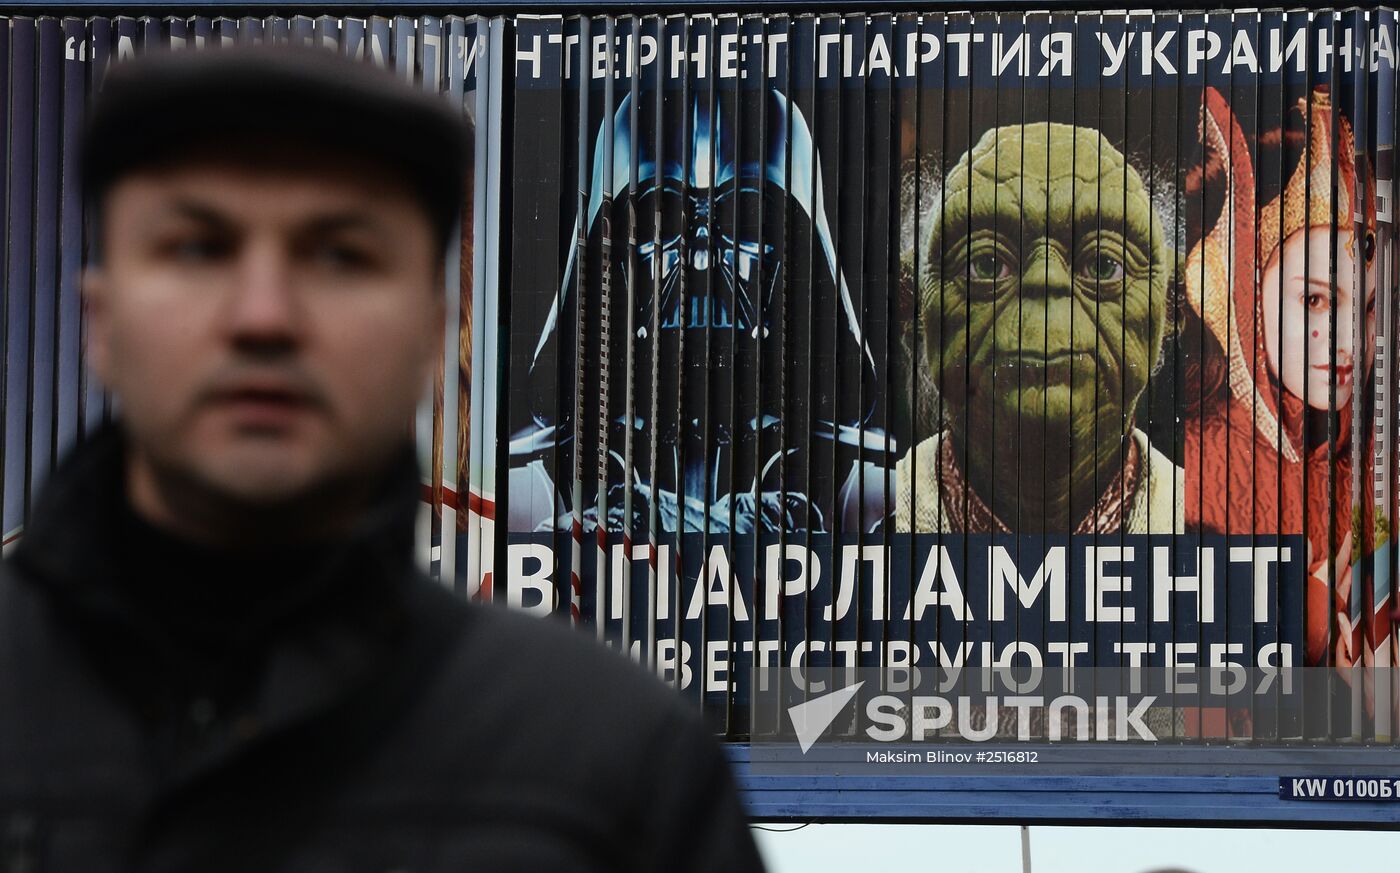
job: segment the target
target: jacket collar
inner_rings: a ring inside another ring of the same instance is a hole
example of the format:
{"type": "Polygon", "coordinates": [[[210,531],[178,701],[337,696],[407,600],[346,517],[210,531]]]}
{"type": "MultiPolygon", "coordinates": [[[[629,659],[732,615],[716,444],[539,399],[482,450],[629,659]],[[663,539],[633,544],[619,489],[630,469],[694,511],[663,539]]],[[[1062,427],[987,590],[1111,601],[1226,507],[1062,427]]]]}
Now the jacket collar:
{"type": "MultiPolygon", "coordinates": [[[[233,666],[257,661],[265,666],[253,704],[271,719],[310,709],[341,691],[376,660],[395,648],[409,632],[414,528],[420,487],[412,448],[407,445],[386,472],[368,508],[344,536],[330,544],[304,577],[295,579],[294,603],[279,602],[275,619],[248,644],[256,648],[228,653],[233,666]]],[[[199,679],[189,675],[189,651],[182,649],[172,618],[132,592],[127,562],[139,565],[122,546],[120,516],[127,500],[124,479],[125,441],[118,427],[108,424],[70,454],[48,482],[12,558],[22,575],[36,585],[69,621],[82,626],[85,645],[96,649],[98,670],[140,695],[180,694],[179,687],[199,679]],[[160,672],[171,687],[161,688],[160,672]]],[[[199,584],[200,568],[191,567],[191,584],[199,584]]],[[[264,618],[255,610],[249,620],[264,618]]]]}
{"type": "MultiPolygon", "coordinates": [[[[118,525],[112,524],[127,500],[124,467],[126,441],[116,423],[104,425],[67,456],[45,486],[13,555],[16,562],[52,592],[84,600],[112,587],[110,583],[119,550],[118,525]]],[[[396,578],[411,570],[414,528],[419,490],[417,466],[411,446],[404,446],[386,470],[369,506],[336,546],[336,554],[370,561],[358,569],[376,569],[396,578]]]]}

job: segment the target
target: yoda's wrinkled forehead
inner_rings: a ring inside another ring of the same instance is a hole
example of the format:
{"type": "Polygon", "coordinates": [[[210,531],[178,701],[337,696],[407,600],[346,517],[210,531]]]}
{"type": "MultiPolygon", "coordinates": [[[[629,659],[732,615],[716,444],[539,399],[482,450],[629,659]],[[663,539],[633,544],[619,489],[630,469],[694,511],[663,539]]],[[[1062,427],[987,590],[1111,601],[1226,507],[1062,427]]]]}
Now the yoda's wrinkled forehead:
{"type": "Polygon", "coordinates": [[[1096,129],[1053,123],[1040,123],[993,128],[947,173],[942,197],[941,222],[936,214],[931,230],[935,246],[944,235],[950,239],[991,224],[1004,233],[1025,238],[1047,236],[1072,247],[1074,236],[1110,229],[1142,249],[1144,255],[1161,253],[1161,230],[1141,177],[1120,152],[1096,129]]]}

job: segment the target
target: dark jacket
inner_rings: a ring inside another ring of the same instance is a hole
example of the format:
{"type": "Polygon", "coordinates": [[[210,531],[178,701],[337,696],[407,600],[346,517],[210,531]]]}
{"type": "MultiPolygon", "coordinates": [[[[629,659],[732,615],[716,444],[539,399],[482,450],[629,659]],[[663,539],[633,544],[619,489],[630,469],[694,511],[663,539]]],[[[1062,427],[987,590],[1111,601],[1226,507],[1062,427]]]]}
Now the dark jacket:
{"type": "Polygon", "coordinates": [[[178,542],[162,548],[158,567],[130,547],[118,435],[109,431],[75,453],[50,481],[13,558],[0,567],[0,871],[106,871],[741,871],[761,869],[720,749],[680,698],[623,658],[561,624],[466,604],[414,570],[411,553],[418,476],[406,457],[354,535],[286,558],[298,575],[271,590],[257,578],[276,556],[228,556],[188,547],[194,565],[180,568],[178,542]]]}

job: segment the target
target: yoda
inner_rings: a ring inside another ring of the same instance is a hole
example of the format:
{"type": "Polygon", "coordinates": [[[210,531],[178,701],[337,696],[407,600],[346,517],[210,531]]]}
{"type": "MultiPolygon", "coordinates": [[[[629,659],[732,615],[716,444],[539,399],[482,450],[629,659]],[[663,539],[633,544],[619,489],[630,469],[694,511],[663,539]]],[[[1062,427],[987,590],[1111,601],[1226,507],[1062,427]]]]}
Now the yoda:
{"type": "Polygon", "coordinates": [[[897,462],[896,526],[898,530],[1043,533],[1170,532],[1182,529],[1183,470],[1152,446],[1135,423],[1135,411],[1163,347],[1174,253],[1164,240],[1161,224],[1138,173],[1099,131],[1090,128],[1043,123],[992,129],[953,167],[927,225],[931,228],[919,290],[925,361],[942,403],[943,420],[926,423],[921,432],[932,433],[897,462]]]}

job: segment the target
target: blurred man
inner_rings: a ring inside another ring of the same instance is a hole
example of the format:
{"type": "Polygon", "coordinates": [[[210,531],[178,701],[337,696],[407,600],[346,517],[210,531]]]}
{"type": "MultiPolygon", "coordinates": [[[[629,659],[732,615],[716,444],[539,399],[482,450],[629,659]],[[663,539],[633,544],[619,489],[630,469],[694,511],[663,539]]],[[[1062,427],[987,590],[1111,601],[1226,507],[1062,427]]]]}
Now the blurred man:
{"type": "Polygon", "coordinates": [[[456,113],[384,72],[327,54],[243,48],[141,59],[114,69],[90,119],[83,168],[99,249],[85,280],[90,364],[117,398],[121,421],[87,441],[52,479],[0,584],[0,778],[6,859],[13,868],[61,870],[759,870],[723,757],[697,718],[652,678],[563,628],[461,603],[414,571],[411,545],[419,482],[406,426],[444,340],[441,264],[461,196],[468,133],[456,113]]]}

